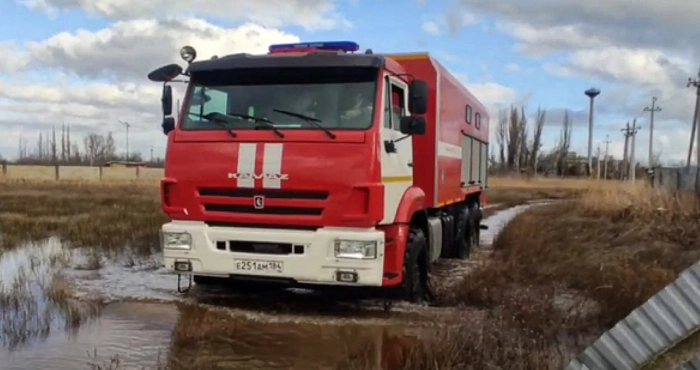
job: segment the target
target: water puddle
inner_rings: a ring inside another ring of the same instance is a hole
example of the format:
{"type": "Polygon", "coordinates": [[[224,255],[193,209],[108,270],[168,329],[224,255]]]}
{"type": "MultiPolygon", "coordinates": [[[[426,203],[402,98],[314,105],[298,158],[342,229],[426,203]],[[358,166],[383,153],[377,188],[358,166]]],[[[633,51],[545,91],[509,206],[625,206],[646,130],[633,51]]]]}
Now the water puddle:
{"type": "Polygon", "coordinates": [[[96,314],[100,306],[72,298],[72,288],[59,272],[68,257],[58,239],[51,238],[39,243],[28,243],[0,255],[0,341],[4,347],[12,349],[25,344],[34,338],[44,338],[54,331],[70,332],[85,320],[96,314]]]}
{"type": "Polygon", "coordinates": [[[178,321],[179,313],[176,306],[167,304],[130,302],[108,304],[102,310],[98,319],[83,324],[70,336],[58,331],[52,332],[39,342],[34,342],[14,351],[0,351],[0,361],[3,369],[23,370],[32,369],[88,369],[89,362],[97,364],[108,363],[111,356],[118,354],[121,364],[129,368],[155,365],[159,357],[166,358],[172,331],[178,321]]]}
{"type": "MultiPolygon", "coordinates": [[[[252,296],[237,296],[213,289],[194,286],[190,293],[181,296],[176,293],[177,278],[161,268],[161,255],[139,258],[128,255],[106,257],[85,249],[65,250],[55,238],[42,243],[30,244],[0,255],[0,333],[3,345],[0,356],[4,368],[21,370],[38,368],[71,369],[89,368],[88,361],[104,363],[113,355],[119,355],[122,366],[141,368],[155,366],[159,356],[176,368],[203,367],[293,369],[336,369],[350,360],[374,368],[391,361],[391,354],[433,332],[456,323],[457,314],[463,321],[466,308],[425,306],[402,303],[396,304],[390,312],[385,312],[381,301],[334,302],[313,293],[294,291],[252,296]],[[96,349],[98,358],[91,361],[86,355],[96,349]]],[[[436,278],[443,285],[456,281],[455,277],[465,274],[486,256],[495,236],[510,219],[533,205],[528,204],[497,212],[483,221],[490,229],[481,231],[481,246],[469,261],[453,260],[438,263],[436,278]]],[[[472,319],[477,320],[484,313],[475,311],[472,319]]]]}

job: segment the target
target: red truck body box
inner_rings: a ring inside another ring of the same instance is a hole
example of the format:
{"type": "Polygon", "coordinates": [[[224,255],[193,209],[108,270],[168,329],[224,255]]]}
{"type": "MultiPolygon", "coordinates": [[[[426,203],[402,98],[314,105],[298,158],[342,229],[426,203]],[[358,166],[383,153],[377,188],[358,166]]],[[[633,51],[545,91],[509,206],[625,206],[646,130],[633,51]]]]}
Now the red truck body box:
{"type": "Polygon", "coordinates": [[[428,54],[419,54],[399,54],[385,55],[400,64],[408,74],[426,81],[430,88],[429,108],[424,116],[427,121],[426,135],[412,137],[413,143],[414,185],[423,189],[426,195],[426,207],[439,207],[463,200],[467,194],[481,192],[486,186],[489,133],[489,114],[486,108],[459,80],[428,54]]]}

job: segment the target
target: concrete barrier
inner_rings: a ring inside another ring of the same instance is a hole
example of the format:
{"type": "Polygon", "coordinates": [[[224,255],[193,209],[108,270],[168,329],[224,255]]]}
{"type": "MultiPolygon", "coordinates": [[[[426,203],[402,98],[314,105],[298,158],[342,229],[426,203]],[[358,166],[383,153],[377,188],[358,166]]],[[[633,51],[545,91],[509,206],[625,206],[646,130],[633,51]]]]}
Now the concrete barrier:
{"type": "Polygon", "coordinates": [[[141,181],[158,182],[164,175],[164,170],[160,168],[128,167],[96,167],[82,166],[24,165],[2,164],[2,170],[0,174],[0,179],[13,180],[61,181],[59,180],[74,181],[92,181],[97,182],[104,181],[108,182],[123,181],[141,181]]]}

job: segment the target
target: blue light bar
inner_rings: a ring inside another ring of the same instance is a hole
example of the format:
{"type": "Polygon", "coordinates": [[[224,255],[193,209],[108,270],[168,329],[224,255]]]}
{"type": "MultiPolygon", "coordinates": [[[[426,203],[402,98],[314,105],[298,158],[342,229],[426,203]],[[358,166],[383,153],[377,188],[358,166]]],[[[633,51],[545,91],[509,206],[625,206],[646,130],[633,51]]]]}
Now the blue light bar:
{"type": "Polygon", "coordinates": [[[279,44],[269,46],[269,53],[282,52],[300,49],[306,50],[307,49],[322,50],[335,51],[354,52],[359,50],[359,44],[351,41],[333,41],[329,42],[313,42],[301,43],[279,44]]]}

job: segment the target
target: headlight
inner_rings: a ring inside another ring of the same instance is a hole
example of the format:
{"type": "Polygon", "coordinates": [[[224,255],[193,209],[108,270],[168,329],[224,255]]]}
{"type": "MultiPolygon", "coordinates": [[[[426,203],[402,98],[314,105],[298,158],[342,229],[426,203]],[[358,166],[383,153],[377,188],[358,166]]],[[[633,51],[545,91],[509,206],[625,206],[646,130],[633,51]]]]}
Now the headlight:
{"type": "Polygon", "coordinates": [[[163,232],[163,245],[164,249],[190,250],[192,246],[192,238],[190,234],[186,232],[179,233],[171,232],[163,232]]]}
{"type": "Polygon", "coordinates": [[[342,240],[336,240],[334,248],[335,250],[335,257],[340,258],[365,259],[373,259],[377,258],[377,242],[375,241],[342,240]]]}

